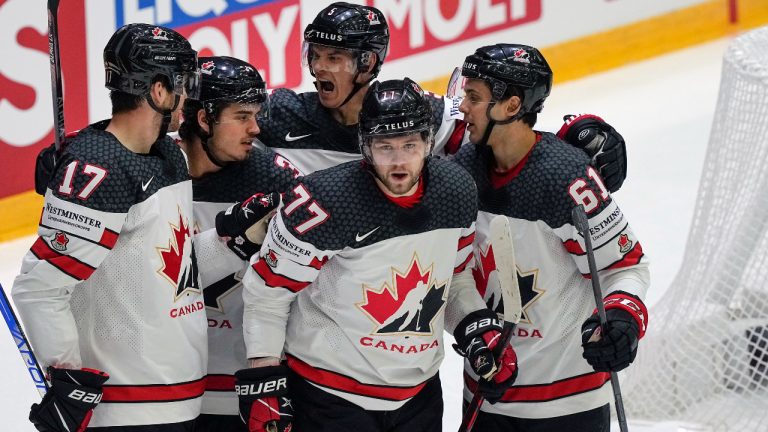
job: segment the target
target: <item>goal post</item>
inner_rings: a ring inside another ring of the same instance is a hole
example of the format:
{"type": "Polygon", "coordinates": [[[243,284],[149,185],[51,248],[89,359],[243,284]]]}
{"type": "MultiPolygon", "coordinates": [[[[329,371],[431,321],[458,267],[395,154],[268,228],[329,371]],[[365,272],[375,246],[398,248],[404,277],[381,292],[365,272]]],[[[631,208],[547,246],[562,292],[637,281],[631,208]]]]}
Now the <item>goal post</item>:
{"type": "MultiPolygon", "coordinates": [[[[636,362],[626,371],[623,383],[627,414],[630,419],[669,420],[705,425],[716,431],[768,431],[768,26],[736,37],[725,50],[720,88],[692,223],[681,268],[664,295],[650,311],[648,332],[641,343],[636,362]]],[[[681,160],[678,164],[683,168],[687,161],[681,160]]]]}

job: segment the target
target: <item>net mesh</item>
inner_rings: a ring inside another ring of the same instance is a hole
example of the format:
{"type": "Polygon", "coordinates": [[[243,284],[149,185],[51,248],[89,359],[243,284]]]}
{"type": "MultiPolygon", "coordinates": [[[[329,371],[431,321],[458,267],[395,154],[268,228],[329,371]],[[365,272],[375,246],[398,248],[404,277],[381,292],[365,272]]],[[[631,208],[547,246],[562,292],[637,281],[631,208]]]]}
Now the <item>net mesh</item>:
{"type": "Polygon", "coordinates": [[[641,419],[672,420],[706,425],[714,431],[768,431],[768,236],[766,232],[768,225],[768,26],[737,37],[726,50],[718,100],[692,224],[681,269],[657,307],[651,309],[648,333],[642,342],[636,362],[627,372],[622,384],[628,417],[641,419]]]}

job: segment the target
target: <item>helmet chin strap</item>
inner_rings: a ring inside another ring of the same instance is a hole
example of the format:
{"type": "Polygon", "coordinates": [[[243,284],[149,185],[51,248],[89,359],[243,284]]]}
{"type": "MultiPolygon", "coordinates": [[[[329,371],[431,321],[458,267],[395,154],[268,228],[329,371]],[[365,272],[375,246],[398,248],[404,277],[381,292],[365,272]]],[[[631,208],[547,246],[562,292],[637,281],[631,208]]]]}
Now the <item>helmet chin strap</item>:
{"type": "Polygon", "coordinates": [[[208,127],[212,130],[208,133],[207,133],[201,129],[197,134],[198,137],[200,137],[200,145],[202,145],[206,155],[211,162],[219,168],[223,168],[233,162],[225,162],[213,155],[213,151],[208,143],[209,139],[213,138],[213,125],[208,127]]]}
{"type": "Polygon", "coordinates": [[[480,141],[477,145],[482,146],[486,146],[491,133],[495,125],[499,124],[501,125],[508,124],[521,118],[525,114],[522,109],[522,106],[516,114],[509,118],[504,120],[496,120],[492,117],[490,112],[493,107],[496,103],[495,101],[488,103],[488,107],[486,110],[486,116],[489,121],[486,127],[483,135],[480,141]]]}
{"type": "Polygon", "coordinates": [[[174,93],[174,103],[172,108],[167,110],[159,108],[154,102],[151,94],[146,94],[146,99],[151,108],[155,111],[163,116],[157,140],[159,140],[167,134],[168,129],[172,116],[173,111],[178,107],[180,100],[180,95],[174,93]]]}

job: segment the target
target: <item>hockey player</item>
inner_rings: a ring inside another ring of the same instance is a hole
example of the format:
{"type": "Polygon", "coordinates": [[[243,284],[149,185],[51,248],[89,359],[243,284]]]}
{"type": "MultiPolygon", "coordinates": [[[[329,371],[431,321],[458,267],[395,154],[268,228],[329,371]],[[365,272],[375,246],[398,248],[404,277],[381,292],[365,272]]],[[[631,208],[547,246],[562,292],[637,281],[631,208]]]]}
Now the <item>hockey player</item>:
{"type": "MultiPolygon", "coordinates": [[[[498,395],[496,404],[483,404],[474,429],[485,431],[547,431],[596,432],[609,430],[609,402],[613,399],[607,371],[618,371],[631,364],[647,324],[647,311],[642,301],[649,284],[648,261],[629,223],[585,154],[550,133],[535,131],[534,124],[552,85],[552,72],[539,50],[525,45],[501,44],[481,47],[456,71],[449,87],[465,96],[459,108],[464,114],[472,144],[463,146],[454,159],[472,175],[479,189],[479,212],[475,245],[477,287],[493,308],[498,307],[494,268],[505,263],[495,263],[487,241],[489,220],[497,214],[511,218],[515,245],[517,273],[523,302],[523,317],[511,341],[519,358],[519,375],[513,387],[498,395]],[[605,335],[594,333],[598,326],[584,245],[571,220],[571,208],[583,204],[588,216],[608,319],[605,335]]],[[[465,376],[465,398],[477,385],[477,376],[467,364],[465,376]]],[[[561,131],[561,136],[572,133],[569,123],[561,131]]]]}
{"type": "MultiPolygon", "coordinates": [[[[364,162],[354,161],[308,175],[286,197],[270,226],[263,246],[243,279],[245,308],[244,333],[251,368],[236,372],[241,414],[252,431],[274,430],[333,431],[441,431],[442,397],[437,373],[444,354],[442,330],[456,331],[457,345],[481,374],[488,376],[502,325],[476,292],[470,271],[473,260],[471,251],[476,213],[476,189],[470,177],[454,163],[429,156],[432,143],[432,109],[418,85],[408,79],[374,83],[362,103],[359,135],[364,162]]],[[[508,350],[494,378],[495,385],[503,389],[515,379],[514,351],[508,350]]]]}
{"type": "MultiPolygon", "coordinates": [[[[373,7],[336,1],[323,9],[305,29],[302,60],[315,79],[317,91],[297,94],[290,89],[275,89],[271,98],[272,116],[261,122],[261,141],[289,159],[304,173],[308,173],[360,158],[357,130],[357,123],[363,98],[370,84],[379,73],[388,53],[390,37],[387,21],[381,11],[373,7]]],[[[582,148],[592,157],[609,190],[618,190],[626,176],[625,142],[611,127],[600,120],[595,119],[589,125],[591,146],[582,148]]],[[[458,107],[460,100],[431,94],[427,98],[433,110],[431,122],[434,132],[433,153],[441,156],[455,154],[465,138],[465,125],[458,107]]]]}
{"type": "Polygon", "coordinates": [[[111,90],[112,118],[89,126],[70,140],[48,183],[37,239],[26,256],[12,290],[14,301],[42,367],[47,370],[51,388],[40,403],[32,406],[30,419],[39,431],[119,430],[124,431],[189,431],[199,413],[206,365],[206,322],[198,275],[198,263],[191,239],[193,227],[192,188],[183,154],[165,132],[177,129],[184,97],[197,97],[198,83],[197,53],[183,37],[171,29],[145,24],[129,24],[117,30],[104,48],[106,87],[111,90]]]}
{"type": "MultiPolygon", "coordinates": [[[[270,150],[252,145],[259,132],[257,119],[268,116],[268,100],[264,81],[257,70],[247,62],[230,57],[201,57],[199,61],[201,72],[200,100],[187,99],[183,108],[184,121],[179,131],[180,143],[188,158],[190,174],[193,178],[194,212],[198,230],[207,230],[216,226],[216,214],[239,202],[229,213],[219,218],[219,230],[228,232],[239,221],[230,219],[245,215],[256,221],[269,213],[279,201],[270,191],[288,191],[297,173],[286,159],[270,150]],[[247,200],[255,193],[263,193],[263,199],[247,200]]],[[[209,353],[206,392],[203,397],[202,414],[194,426],[197,432],[248,431],[238,414],[238,402],[234,384],[234,372],[247,367],[242,328],[243,305],[240,281],[250,256],[257,251],[263,237],[249,239],[247,235],[230,239],[228,243],[236,254],[201,274],[208,324],[209,353]]]]}

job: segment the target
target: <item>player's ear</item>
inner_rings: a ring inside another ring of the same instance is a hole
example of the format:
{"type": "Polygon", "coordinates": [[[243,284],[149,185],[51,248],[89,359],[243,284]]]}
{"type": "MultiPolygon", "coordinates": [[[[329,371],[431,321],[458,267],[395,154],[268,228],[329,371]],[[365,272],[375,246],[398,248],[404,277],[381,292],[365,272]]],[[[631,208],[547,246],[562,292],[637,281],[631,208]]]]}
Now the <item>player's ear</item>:
{"type": "Polygon", "coordinates": [[[206,114],[206,111],[203,109],[199,109],[197,112],[197,120],[200,127],[205,133],[210,133],[210,131],[208,121],[206,114]]]}
{"type": "Polygon", "coordinates": [[[512,96],[504,102],[504,107],[506,117],[511,117],[518,113],[521,108],[522,102],[519,96],[512,96]]]}
{"type": "Polygon", "coordinates": [[[167,98],[169,92],[161,80],[157,80],[152,83],[149,89],[150,96],[155,104],[159,107],[164,106],[164,99],[167,98]]]}

